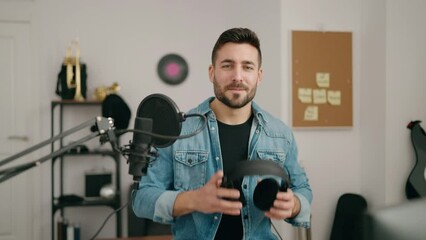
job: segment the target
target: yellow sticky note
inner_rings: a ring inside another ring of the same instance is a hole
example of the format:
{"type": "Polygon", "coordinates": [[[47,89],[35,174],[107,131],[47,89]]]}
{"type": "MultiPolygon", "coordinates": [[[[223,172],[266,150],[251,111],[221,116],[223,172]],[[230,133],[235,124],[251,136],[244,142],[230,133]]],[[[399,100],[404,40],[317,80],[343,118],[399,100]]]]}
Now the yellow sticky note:
{"type": "Polygon", "coordinates": [[[304,116],[304,120],[307,121],[318,121],[318,106],[307,106],[305,109],[304,116]]]}
{"type": "Polygon", "coordinates": [[[314,89],[313,92],[313,103],[316,104],[325,104],[327,102],[326,91],[325,89],[314,89]]]}
{"type": "Polygon", "coordinates": [[[330,73],[324,72],[317,72],[316,75],[316,82],[318,86],[318,87],[327,88],[330,86],[330,73]]]}
{"type": "Polygon", "coordinates": [[[341,91],[333,91],[329,90],[327,94],[327,98],[328,102],[332,105],[337,106],[341,105],[341,91]]]}
{"type": "Polygon", "coordinates": [[[303,103],[311,103],[312,101],[312,89],[310,88],[299,88],[298,91],[298,99],[303,103]]]}

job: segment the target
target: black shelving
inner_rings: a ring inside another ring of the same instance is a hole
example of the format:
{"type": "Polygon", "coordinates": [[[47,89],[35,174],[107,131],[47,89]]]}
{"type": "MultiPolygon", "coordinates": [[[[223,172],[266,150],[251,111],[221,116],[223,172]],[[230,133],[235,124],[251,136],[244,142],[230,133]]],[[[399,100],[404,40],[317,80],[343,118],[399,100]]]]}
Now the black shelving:
{"type": "MultiPolygon", "coordinates": [[[[59,210],[62,220],[65,216],[64,209],[71,207],[82,207],[105,206],[110,207],[113,209],[119,209],[121,205],[120,176],[120,154],[110,150],[96,150],[88,152],[76,153],[69,152],[52,159],[51,171],[52,215],[51,223],[52,231],[52,240],[55,240],[55,214],[59,210]],[[88,198],[84,198],[80,201],[70,202],[60,202],[58,197],[63,195],[64,183],[67,180],[63,178],[64,172],[64,162],[67,157],[81,157],[102,156],[113,160],[115,164],[115,186],[116,194],[112,199],[96,198],[92,197],[88,198]],[[55,179],[55,164],[59,164],[59,179],[55,179]],[[55,193],[55,188],[59,183],[59,193],[55,193]]],[[[51,102],[51,133],[52,137],[63,132],[63,118],[64,108],[68,106],[72,107],[97,106],[101,107],[102,102],[98,101],[85,101],[81,102],[70,100],[56,100],[51,102]],[[59,116],[55,116],[55,109],[59,106],[59,116]],[[55,133],[55,122],[58,124],[59,132],[55,133]]],[[[122,237],[121,213],[116,214],[116,237],[122,237]]],[[[52,152],[63,147],[64,146],[63,139],[59,139],[59,147],[52,143],[51,148],[52,152]]]]}

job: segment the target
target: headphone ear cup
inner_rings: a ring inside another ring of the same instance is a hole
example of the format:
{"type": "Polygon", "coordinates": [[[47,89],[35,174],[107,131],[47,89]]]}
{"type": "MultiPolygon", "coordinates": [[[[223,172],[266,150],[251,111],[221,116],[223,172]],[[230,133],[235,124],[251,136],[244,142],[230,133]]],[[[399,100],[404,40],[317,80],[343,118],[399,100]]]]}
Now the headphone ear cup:
{"type": "Polygon", "coordinates": [[[276,198],[276,196],[281,187],[275,179],[271,178],[267,178],[262,180],[262,181],[258,183],[254,191],[253,196],[254,205],[259,209],[263,211],[268,211],[273,205],[273,203],[276,198]]]}
{"type": "MultiPolygon", "coordinates": [[[[229,178],[225,175],[222,180],[221,187],[225,188],[234,189],[239,189],[234,187],[234,181],[229,178]]],[[[246,201],[244,196],[241,190],[240,191],[240,196],[239,200],[243,205],[244,206],[246,205],[246,201]]],[[[234,199],[228,199],[229,200],[236,200],[234,199]]],[[[227,199],[227,198],[225,198],[223,199],[227,199]]]]}
{"type": "Polygon", "coordinates": [[[273,206],[273,202],[275,201],[278,191],[286,191],[290,184],[290,180],[284,168],[272,160],[251,160],[247,161],[241,161],[238,166],[234,167],[231,172],[227,175],[233,179],[237,179],[242,178],[246,176],[261,175],[272,175],[281,178],[281,181],[277,181],[277,178],[266,178],[259,182],[254,190],[253,194],[253,198],[254,204],[258,209],[265,211],[269,210],[273,206]]]}

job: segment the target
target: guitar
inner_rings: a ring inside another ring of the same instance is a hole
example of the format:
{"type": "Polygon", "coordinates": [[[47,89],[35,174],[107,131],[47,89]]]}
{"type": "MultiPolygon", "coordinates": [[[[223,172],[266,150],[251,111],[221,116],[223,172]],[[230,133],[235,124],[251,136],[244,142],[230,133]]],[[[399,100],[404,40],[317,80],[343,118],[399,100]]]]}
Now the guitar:
{"type": "Polygon", "coordinates": [[[409,176],[406,184],[405,191],[407,199],[412,199],[422,197],[426,197],[426,134],[424,130],[421,126],[420,121],[411,121],[406,127],[411,130],[411,138],[412,142],[416,155],[416,163],[409,176]]]}

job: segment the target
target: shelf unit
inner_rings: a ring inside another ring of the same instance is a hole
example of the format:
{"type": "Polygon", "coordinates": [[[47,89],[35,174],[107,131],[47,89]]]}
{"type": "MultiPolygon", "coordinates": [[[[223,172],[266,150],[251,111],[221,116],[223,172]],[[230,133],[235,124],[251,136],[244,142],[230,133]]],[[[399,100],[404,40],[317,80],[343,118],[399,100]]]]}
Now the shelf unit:
{"type": "MultiPolygon", "coordinates": [[[[55,240],[55,215],[58,210],[63,219],[65,216],[64,209],[70,207],[79,207],[102,206],[110,207],[115,210],[121,207],[120,175],[120,154],[110,150],[98,150],[82,153],[66,153],[58,157],[52,158],[51,171],[52,214],[51,218],[52,240],[55,240]],[[115,186],[116,194],[113,199],[95,198],[91,197],[78,202],[59,203],[58,197],[63,195],[64,185],[64,162],[66,157],[90,157],[99,156],[107,157],[113,160],[115,165],[115,186]],[[59,179],[55,180],[55,163],[59,164],[59,179]],[[59,193],[55,193],[55,186],[59,183],[59,193]]],[[[80,102],[72,100],[55,100],[51,102],[51,136],[54,137],[55,135],[63,132],[63,116],[65,107],[74,107],[97,106],[101,107],[102,102],[98,101],[86,101],[80,102]],[[59,132],[55,134],[55,110],[58,106],[59,110],[58,123],[59,132]]],[[[116,237],[121,237],[122,233],[121,214],[116,212],[116,237]]],[[[59,150],[64,146],[63,139],[59,139],[59,150]]],[[[53,142],[51,146],[51,151],[55,152],[55,145],[53,142]]]]}

